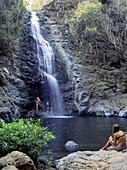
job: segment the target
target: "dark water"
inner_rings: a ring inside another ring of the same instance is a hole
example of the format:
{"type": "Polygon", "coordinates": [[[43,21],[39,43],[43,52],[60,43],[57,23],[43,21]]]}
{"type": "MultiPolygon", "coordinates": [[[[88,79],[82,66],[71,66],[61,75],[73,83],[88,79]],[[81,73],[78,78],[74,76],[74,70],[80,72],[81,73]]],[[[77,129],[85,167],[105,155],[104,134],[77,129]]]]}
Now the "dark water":
{"type": "Polygon", "coordinates": [[[107,117],[109,118],[99,117],[75,117],[67,118],[69,117],[58,118],[54,117],[56,118],[44,118],[43,122],[45,126],[47,126],[48,127],[50,131],[52,131],[56,138],[56,139],[49,144],[49,147],[52,148],[53,156],[54,160],[62,157],[70,153],[64,146],[66,142],[71,140],[79,144],[79,146],[78,150],[84,151],[86,150],[90,150],[95,151],[99,149],[104,145],[107,140],[107,139],[111,134],[112,125],[117,122],[120,126],[121,130],[125,131],[127,126],[127,119],[125,118],[107,117]]]}

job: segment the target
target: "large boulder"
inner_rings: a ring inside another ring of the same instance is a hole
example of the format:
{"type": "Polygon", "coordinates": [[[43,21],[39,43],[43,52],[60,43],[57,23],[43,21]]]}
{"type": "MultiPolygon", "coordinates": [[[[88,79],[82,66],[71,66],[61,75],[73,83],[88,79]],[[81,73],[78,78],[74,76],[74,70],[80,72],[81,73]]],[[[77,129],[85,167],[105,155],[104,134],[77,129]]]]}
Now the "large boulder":
{"type": "Polygon", "coordinates": [[[19,170],[14,166],[13,166],[9,165],[11,166],[7,166],[3,168],[1,169],[3,170],[19,170]]]}
{"type": "Polygon", "coordinates": [[[56,165],[59,170],[65,170],[63,169],[70,170],[75,170],[79,169],[86,170],[121,170],[126,170],[127,168],[127,155],[126,153],[118,152],[114,150],[105,151],[103,150],[101,151],[93,151],[95,152],[89,151],[82,151],[84,152],[79,151],[68,155],[69,156],[64,157],[61,159],[56,161],[56,165]]]}
{"type": "Polygon", "coordinates": [[[4,157],[0,158],[0,169],[8,170],[11,169],[10,165],[11,166],[16,166],[12,168],[15,169],[13,170],[16,170],[15,167],[20,170],[36,170],[36,168],[33,162],[30,158],[31,157],[29,157],[24,153],[18,151],[14,151],[8,154],[4,157]]]}

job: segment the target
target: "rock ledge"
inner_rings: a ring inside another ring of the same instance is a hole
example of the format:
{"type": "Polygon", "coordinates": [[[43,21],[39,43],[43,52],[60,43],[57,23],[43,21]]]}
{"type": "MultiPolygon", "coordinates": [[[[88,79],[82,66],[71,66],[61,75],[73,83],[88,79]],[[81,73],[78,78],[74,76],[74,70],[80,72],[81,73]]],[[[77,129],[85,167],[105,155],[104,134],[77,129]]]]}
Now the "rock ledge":
{"type": "Polygon", "coordinates": [[[76,169],[85,170],[127,170],[127,155],[125,151],[125,153],[114,151],[116,150],[110,150],[105,151],[101,150],[102,151],[80,151],[67,155],[69,156],[64,157],[61,159],[56,161],[56,165],[59,170],[78,170],[76,169]]]}

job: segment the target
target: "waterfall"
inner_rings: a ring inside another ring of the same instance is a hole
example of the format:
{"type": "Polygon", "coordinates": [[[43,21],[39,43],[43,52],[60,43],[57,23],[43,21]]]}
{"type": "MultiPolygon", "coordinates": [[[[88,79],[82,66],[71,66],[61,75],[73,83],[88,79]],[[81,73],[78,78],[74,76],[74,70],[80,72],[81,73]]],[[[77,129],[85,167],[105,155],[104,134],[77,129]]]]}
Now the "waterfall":
{"type": "Polygon", "coordinates": [[[38,67],[39,71],[42,76],[45,76],[46,84],[47,82],[47,87],[49,92],[49,96],[47,100],[49,109],[48,112],[49,110],[50,115],[56,116],[59,115],[64,115],[65,112],[64,109],[62,95],[61,96],[59,85],[54,75],[55,75],[55,56],[53,50],[49,44],[44,38],[41,31],[39,21],[38,15],[37,17],[36,12],[32,12],[31,15],[31,27],[33,38],[34,38],[36,42],[37,52],[37,56],[39,63],[38,67]]]}

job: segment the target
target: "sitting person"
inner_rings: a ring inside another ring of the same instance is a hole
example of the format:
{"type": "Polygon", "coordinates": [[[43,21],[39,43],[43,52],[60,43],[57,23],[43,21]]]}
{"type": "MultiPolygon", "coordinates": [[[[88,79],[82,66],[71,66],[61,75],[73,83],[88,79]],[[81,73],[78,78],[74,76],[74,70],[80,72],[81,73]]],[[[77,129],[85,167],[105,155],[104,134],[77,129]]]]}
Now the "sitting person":
{"type": "Polygon", "coordinates": [[[106,150],[109,146],[113,146],[114,149],[118,151],[122,151],[122,150],[126,149],[126,138],[124,132],[121,130],[119,130],[119,124],[114,124],[112,128],[112,136],[109,137],[109,139],[105,145],[101,150],[106,150]]]}

